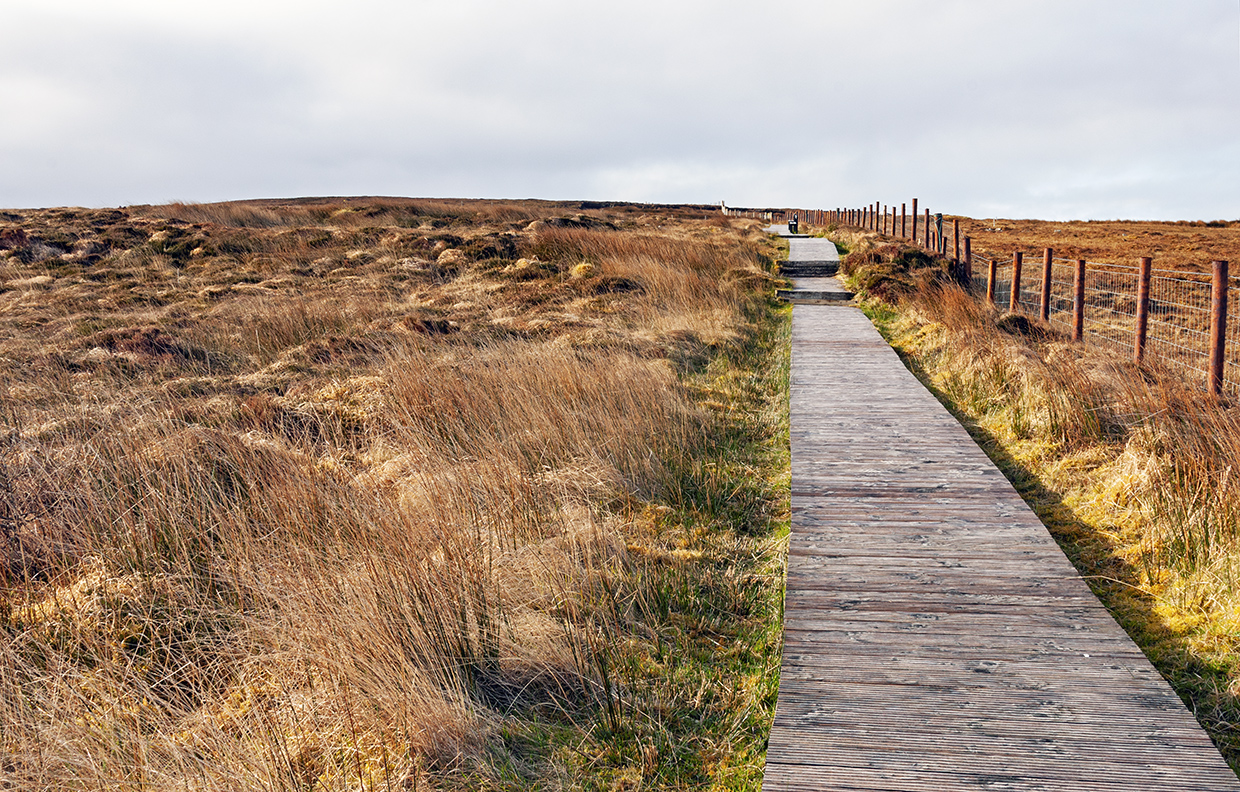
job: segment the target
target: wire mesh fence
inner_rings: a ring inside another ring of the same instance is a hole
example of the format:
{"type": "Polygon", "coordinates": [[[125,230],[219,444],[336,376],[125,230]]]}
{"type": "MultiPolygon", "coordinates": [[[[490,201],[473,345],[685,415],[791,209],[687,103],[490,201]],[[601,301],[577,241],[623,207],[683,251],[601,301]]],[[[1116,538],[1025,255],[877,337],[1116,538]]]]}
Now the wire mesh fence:
{"type": "MultiPolygon", "coordinates": [[[[1201,378],[1203,384],[1209,372],[1212,284],[1209,276],[1197,273],[1155,270],[1151,271],[1145,356],[1201,378]]],[[[1139,267],[1085,262],[1083,332],[1085,339],[1124,354],[1133,354],[1136,345],[1140,274],[1139,267]]],[[[1056,258],[1051,261],[1049,289],[1044,291],[1045,262],[1025,258],[1017,288],[1016,309],[1034,316],[1041,316],[1044,292],[1047,303],[1046,317],[1053,328],[1071,334],[1074,325],[1076,261],[1056,258]]],[[[1227,322],[1222,386],[1230,392],[1240,391],[1240,300],[1228,299],[1227,322]]],[[[1014,260],[995,262],[993,294],[996,305],[1006,309],[1012,306],[1014,260]]],[[[971,270],[971,289],[978,294],[987,293],[990,259],[974,255],[971,270]]],[[[1229,295],[1238,293],[1239,278],[1229,278],[1229,295]]]]}

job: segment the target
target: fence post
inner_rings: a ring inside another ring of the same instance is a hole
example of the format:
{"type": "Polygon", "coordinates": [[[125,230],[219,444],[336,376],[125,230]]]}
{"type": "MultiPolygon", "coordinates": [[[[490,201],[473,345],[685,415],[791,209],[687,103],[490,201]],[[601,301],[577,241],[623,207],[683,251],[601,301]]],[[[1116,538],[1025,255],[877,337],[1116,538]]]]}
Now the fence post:
{"type": "Polygon", "coordinates": [[[928,209],[924,209],[924,225],[925,225],[923,246],[925,247],[927,251],[931,251],[931,232],[930,213],[928,209]]]}
{"type": "Polygon", "coordinates": [[[918,198],[912,198],[912,220],[910,241],[916,245],[918,228],[918,198]]]}
{"type": "Polygon", "coordinates": [[[990,258],[988,268],[987,293],[987,300],[991,305],[995,305],[995,284],[997,272],[997,264],[995,258],[990,258]]]}
{"type": "Polygon", "coordinates": [[[1213,270],[1210,334],[1210,359],[1208,389],[1211,394],[1217,396],[1221,394],[1223,385],[1228,291],[1228,261],[1217,260],[1212,262],[1213,270]]]}
{"type": "Polygon", "coordinates": [[[1014,255],[1009,304],[1009,311],[1013,313],[1019,311],[1019,300],[1023,259],[1023,251],[1016,251],[1014,255]]]}
{"type": "Polygon", "coordinates": [[[902,202],[901,207],[900,236],[902,238],[907,238],[907,204],[902,202]]]}
{"type": "Polygon", "coordinates": [[[971,291],[973,274],[972,269],[971,242],[971,238],[967,235],[963,238],[964,250],[963,275],[965,284],[971,291]]]}
{"type": "Polygon", "coordinates": [[[961,241],[959,225],[959,218],[953,218],[954,249],[954,253],[953,257],[956,263],[957,268],[959,268],[961,261],[961,241]]]}
{"type": "Polygon", "coordinates": [[[1052,248],[1048,247],[1044,251],[1044,255],[1041,290],[1040,313],[1041,320],[1045,322],[1049,321],[1053,252],[1052,248]]]}
{"type": "Polygon", "coordinates": [[[1136,312],[1136,326],[1134,346],[1134,361],[1139,364],[1143,359],[1146,342],[1148,323],[1149,295],[1151,277],[1152,257],[1141,257],[1140,263],[1136,312]]]}
{"type": "Polygon", "coordinates": [[[1083,340],[1084,311],[1085,303],[1085,282],[1086,260],[1080,259],[1076,262],[1074,293],[1073,342],[1079,342],[1083,340]]]}

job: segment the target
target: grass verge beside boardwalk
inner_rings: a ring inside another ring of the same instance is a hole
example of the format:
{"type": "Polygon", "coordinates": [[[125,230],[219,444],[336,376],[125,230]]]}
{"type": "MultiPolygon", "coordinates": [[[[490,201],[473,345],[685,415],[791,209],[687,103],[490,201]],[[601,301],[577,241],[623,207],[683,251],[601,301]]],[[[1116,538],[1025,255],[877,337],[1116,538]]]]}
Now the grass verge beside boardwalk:
{"type": "Polygon", "coordinates": [[[743,343],[684,376],[697,401],[712,411],[720,423],[690,479],[709,482],[666,502],[625,504],[629,562],[617,577],[616,588],[628,591],[626,603],[605,602],[612,614],[628,610],[634,618],[614,620],[607,655],[616,704],[583,733],[579,725],[558,732],[557,764],[570,768],[571,788],[759,790],[762,784],[765,750],[777,696],[782,643],[782,616],[789,514],[788,395],[790,308],[767,305],[755,318],[754,334],[743,343]]]}

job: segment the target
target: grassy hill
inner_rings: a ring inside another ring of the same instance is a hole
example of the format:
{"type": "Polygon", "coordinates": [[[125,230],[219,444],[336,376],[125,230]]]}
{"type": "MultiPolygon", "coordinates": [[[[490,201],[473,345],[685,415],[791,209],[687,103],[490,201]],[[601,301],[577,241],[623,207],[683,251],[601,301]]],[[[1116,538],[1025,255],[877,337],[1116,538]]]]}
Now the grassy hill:
{"type": "Polygon", "coordinates": [[[783,538],[787,517],[786,311],[773,302],[772,249],[755,222],[707,216],[699,209],[487,201],[306,199],[98,210],[58,209],[0,212],[0,776],[0,785],[29,789],[163,789],[636,788],[643,786],[757,788],[778,677],[783,538]]]}

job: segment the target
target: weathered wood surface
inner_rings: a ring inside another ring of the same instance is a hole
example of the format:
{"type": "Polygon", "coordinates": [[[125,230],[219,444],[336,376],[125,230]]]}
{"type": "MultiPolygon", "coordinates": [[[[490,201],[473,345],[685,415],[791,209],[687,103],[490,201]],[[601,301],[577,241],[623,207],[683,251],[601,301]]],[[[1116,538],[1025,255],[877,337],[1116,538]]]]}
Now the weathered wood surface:
{"type": "Polygon", "coordinates": [[[821,238],[789,238],[789,259],[781,264],[781,273],[790,278],[793,285],[793,290],[779,292],[780,296],[795,303],[814,303],[847,301],[852,299],[853,295],[836,275],[840,261],[837,249],[831,241],[821,238]]]}
{"type": "Polygon", "coordinates": [[[792,516],[782,675],[763,788],[771,792],[798,790],[1239,790],[1240,784],[1186,708],[1089,590],[1035,515],[952,416],[915,380],[858,309],[800,304],[794,308],[792,352],[792,516]]]}

